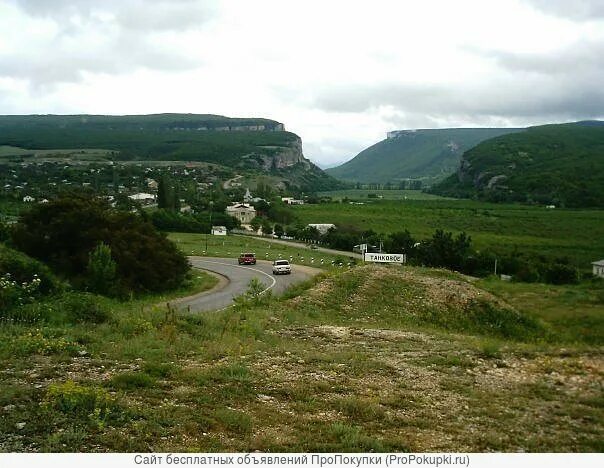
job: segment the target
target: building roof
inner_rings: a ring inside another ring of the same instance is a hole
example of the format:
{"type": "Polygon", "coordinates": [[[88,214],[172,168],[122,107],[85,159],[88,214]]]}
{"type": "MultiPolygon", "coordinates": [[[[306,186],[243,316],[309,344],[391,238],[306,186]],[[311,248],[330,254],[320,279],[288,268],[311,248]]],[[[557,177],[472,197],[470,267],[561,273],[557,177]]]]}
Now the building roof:
{"type": "Polygon", "coordinates": [[[238,203],[238,204],[227,206],[227,211],[238,211],[242,210],[255,211],[255,209],[251,206],[245,203],[238,203]]]}
{"type": "Polygon", "coordinates": [[[135,200],[154,200],[155,198],[156,197],[152,194],[146,193],[137,193],[135,194],[129,195],[129,198],[135,200]]]}
{"type": "Polygon", "coordinates": [[[601,260],[593,262],[592,261],[592,265],[600,266],[604,266],[604,259],[601,260]]]}
{"type": "Polygon", "coordinates": [[[214,230],[216,229],[224,230],[228,229],[224,226],[212,226],[212,229],[214,230]]]}

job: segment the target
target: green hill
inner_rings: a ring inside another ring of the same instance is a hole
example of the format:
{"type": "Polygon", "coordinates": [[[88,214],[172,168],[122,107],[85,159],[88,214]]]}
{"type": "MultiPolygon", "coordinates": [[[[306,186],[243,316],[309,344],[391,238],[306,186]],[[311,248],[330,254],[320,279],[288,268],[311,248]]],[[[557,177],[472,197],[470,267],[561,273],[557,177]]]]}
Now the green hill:
{"type": "Polygon", "coordinates": [[[352,159],[340,166],[326,170],[327,173],[339,179],[364,183],[379,183],[396,182],[403,179],[416,178],[427,179],[427,181],[442,179],[456,170],[459,164],[459,159],[463,152],[484,140],[507,133],[518,131],[518,129],[490,128],[455,128],[453,129],[429,129],[389,132],[388,138],[364,150],[352,159]]]}
{"type": "Polygon", "coordinates": [[[464,153],[458,172],[431,189],[434,193],[450,196],[475,198],[493,201],[514,201],[549,204],[571,207],[604,207],[604,122],[593,121],[548,125],[528,128],[525,132],[505,135],[485,141],[464,153]]]}
{"type": "Polygon", "coordinates": [[[261,173],[270,173],[287,179],[290,174],[292,183],[306,189],[320,190],[338,183],[303,156],[301,140],[296,134],[285,131],[282,124],[273,120],[257,118],[234,118],[205,114],[155,114],[149,115],[109,116],[105,115],[46,115],[0,116],[0,146],[16,147],[30,150],[81,149],[103,149],[113,160],[180,161],[200,161],[213,163],[241,170],[249,170],[261,173]]]}

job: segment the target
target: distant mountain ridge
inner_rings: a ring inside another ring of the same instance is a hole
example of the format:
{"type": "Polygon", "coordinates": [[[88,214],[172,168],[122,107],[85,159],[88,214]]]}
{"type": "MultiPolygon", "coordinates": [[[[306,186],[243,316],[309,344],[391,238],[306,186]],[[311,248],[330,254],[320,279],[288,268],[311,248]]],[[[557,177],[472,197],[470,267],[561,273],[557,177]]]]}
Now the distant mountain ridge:
{"type": "Polygon", "coordinates": [[[458,167],[460,158],[464,151],[487,139],[509,133],[523,131],[517,128],[451,128],[447,129],[434,129],[400,130],[387,133],[387,138],[362,151],[351,160],[335,168],[326,169],[327,173],[342,180],[365,183],[380,183],[395,182],[406,179],[425,179],[429,181],[440,180],[454,172],[458,167]]]}
{"type": "Polygon", "coordinates": [[[288,179],[294,184],[306,190],[322,190],[339,184],[303,156],[300,136],[286,131],[282,123],[265,118],[234,118],[210,114],[151,114],[118,116],[102,115],[10,115],[0,116],[0,145],[34,149],[100,148],[116,152],[112,156],[115,160],[186,161],[203,161],[238,169],[269,173],[288,179]]]}
{"type": "Polygon", "coordinates": [[[604,207],[604,121],[582,121],[573,123],[529,127],[525,132],[505,135],[482,142],[464,154],[456,173],[432,188],[433,193],[449,196],[473,198],[494,201],[514,201],[572,207],[604,207]]]}

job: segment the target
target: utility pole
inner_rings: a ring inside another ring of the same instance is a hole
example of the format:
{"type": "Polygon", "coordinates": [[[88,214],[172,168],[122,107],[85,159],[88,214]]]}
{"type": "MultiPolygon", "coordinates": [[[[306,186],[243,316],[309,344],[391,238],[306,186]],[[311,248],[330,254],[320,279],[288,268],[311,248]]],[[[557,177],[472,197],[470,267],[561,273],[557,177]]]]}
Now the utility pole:
{"type": "Polygon", "coordinates": [[[497,259],[495,259],[494,268],[494,274],[496,277],[497,273],[497,259]]]}
{"type": "MultiPolygon", "coordinates": [[[[210,201],[209,204],[210,214],[209,218],[210,232],[212,229],[212,217],[213,205],[213,201],[210,201]]],[[[208,250],[208,233],[206,233],[205,240],[205,250],[207,256],[208,250]]]]}

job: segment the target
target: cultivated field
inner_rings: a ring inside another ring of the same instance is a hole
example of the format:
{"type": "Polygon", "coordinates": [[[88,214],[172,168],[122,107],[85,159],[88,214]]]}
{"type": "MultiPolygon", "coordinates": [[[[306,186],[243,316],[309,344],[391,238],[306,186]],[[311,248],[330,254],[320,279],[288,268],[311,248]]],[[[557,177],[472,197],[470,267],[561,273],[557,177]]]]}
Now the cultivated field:
{"type": "Polygon", "coordinates": [[[584,271],[591,270],[590,262],[604,258],[604,210],[547,209],[543,206],[509,205],[457,200],[406,200],[402,201],[377,200],[367,201],[365,205],[353,205],[342,203],[294,206],[295,214],[305,223],[332,223],[341,226],[386,233],[408,229],[419,240],[431,236],[437,228],[457,232],[464,231],[469,234],[478,249],[490,249],[502,252],[535,252],[551,256],[566,256],[579,268],[584,271]]]}
{"type": "Polygon", "coordinates": [[[347,190],[341,190],[325,192],[319,192],[318,196],[327,196],[331,197],[335,200],[340,200],[344,198],[355,199],[369,199],[369,195],[373,195],[380,196],[384,199],[389,200],[444,200],[446,198],[431,194],[425,193],[419,190],[381,190],[359,189],[351,189],[347,190]]]}

